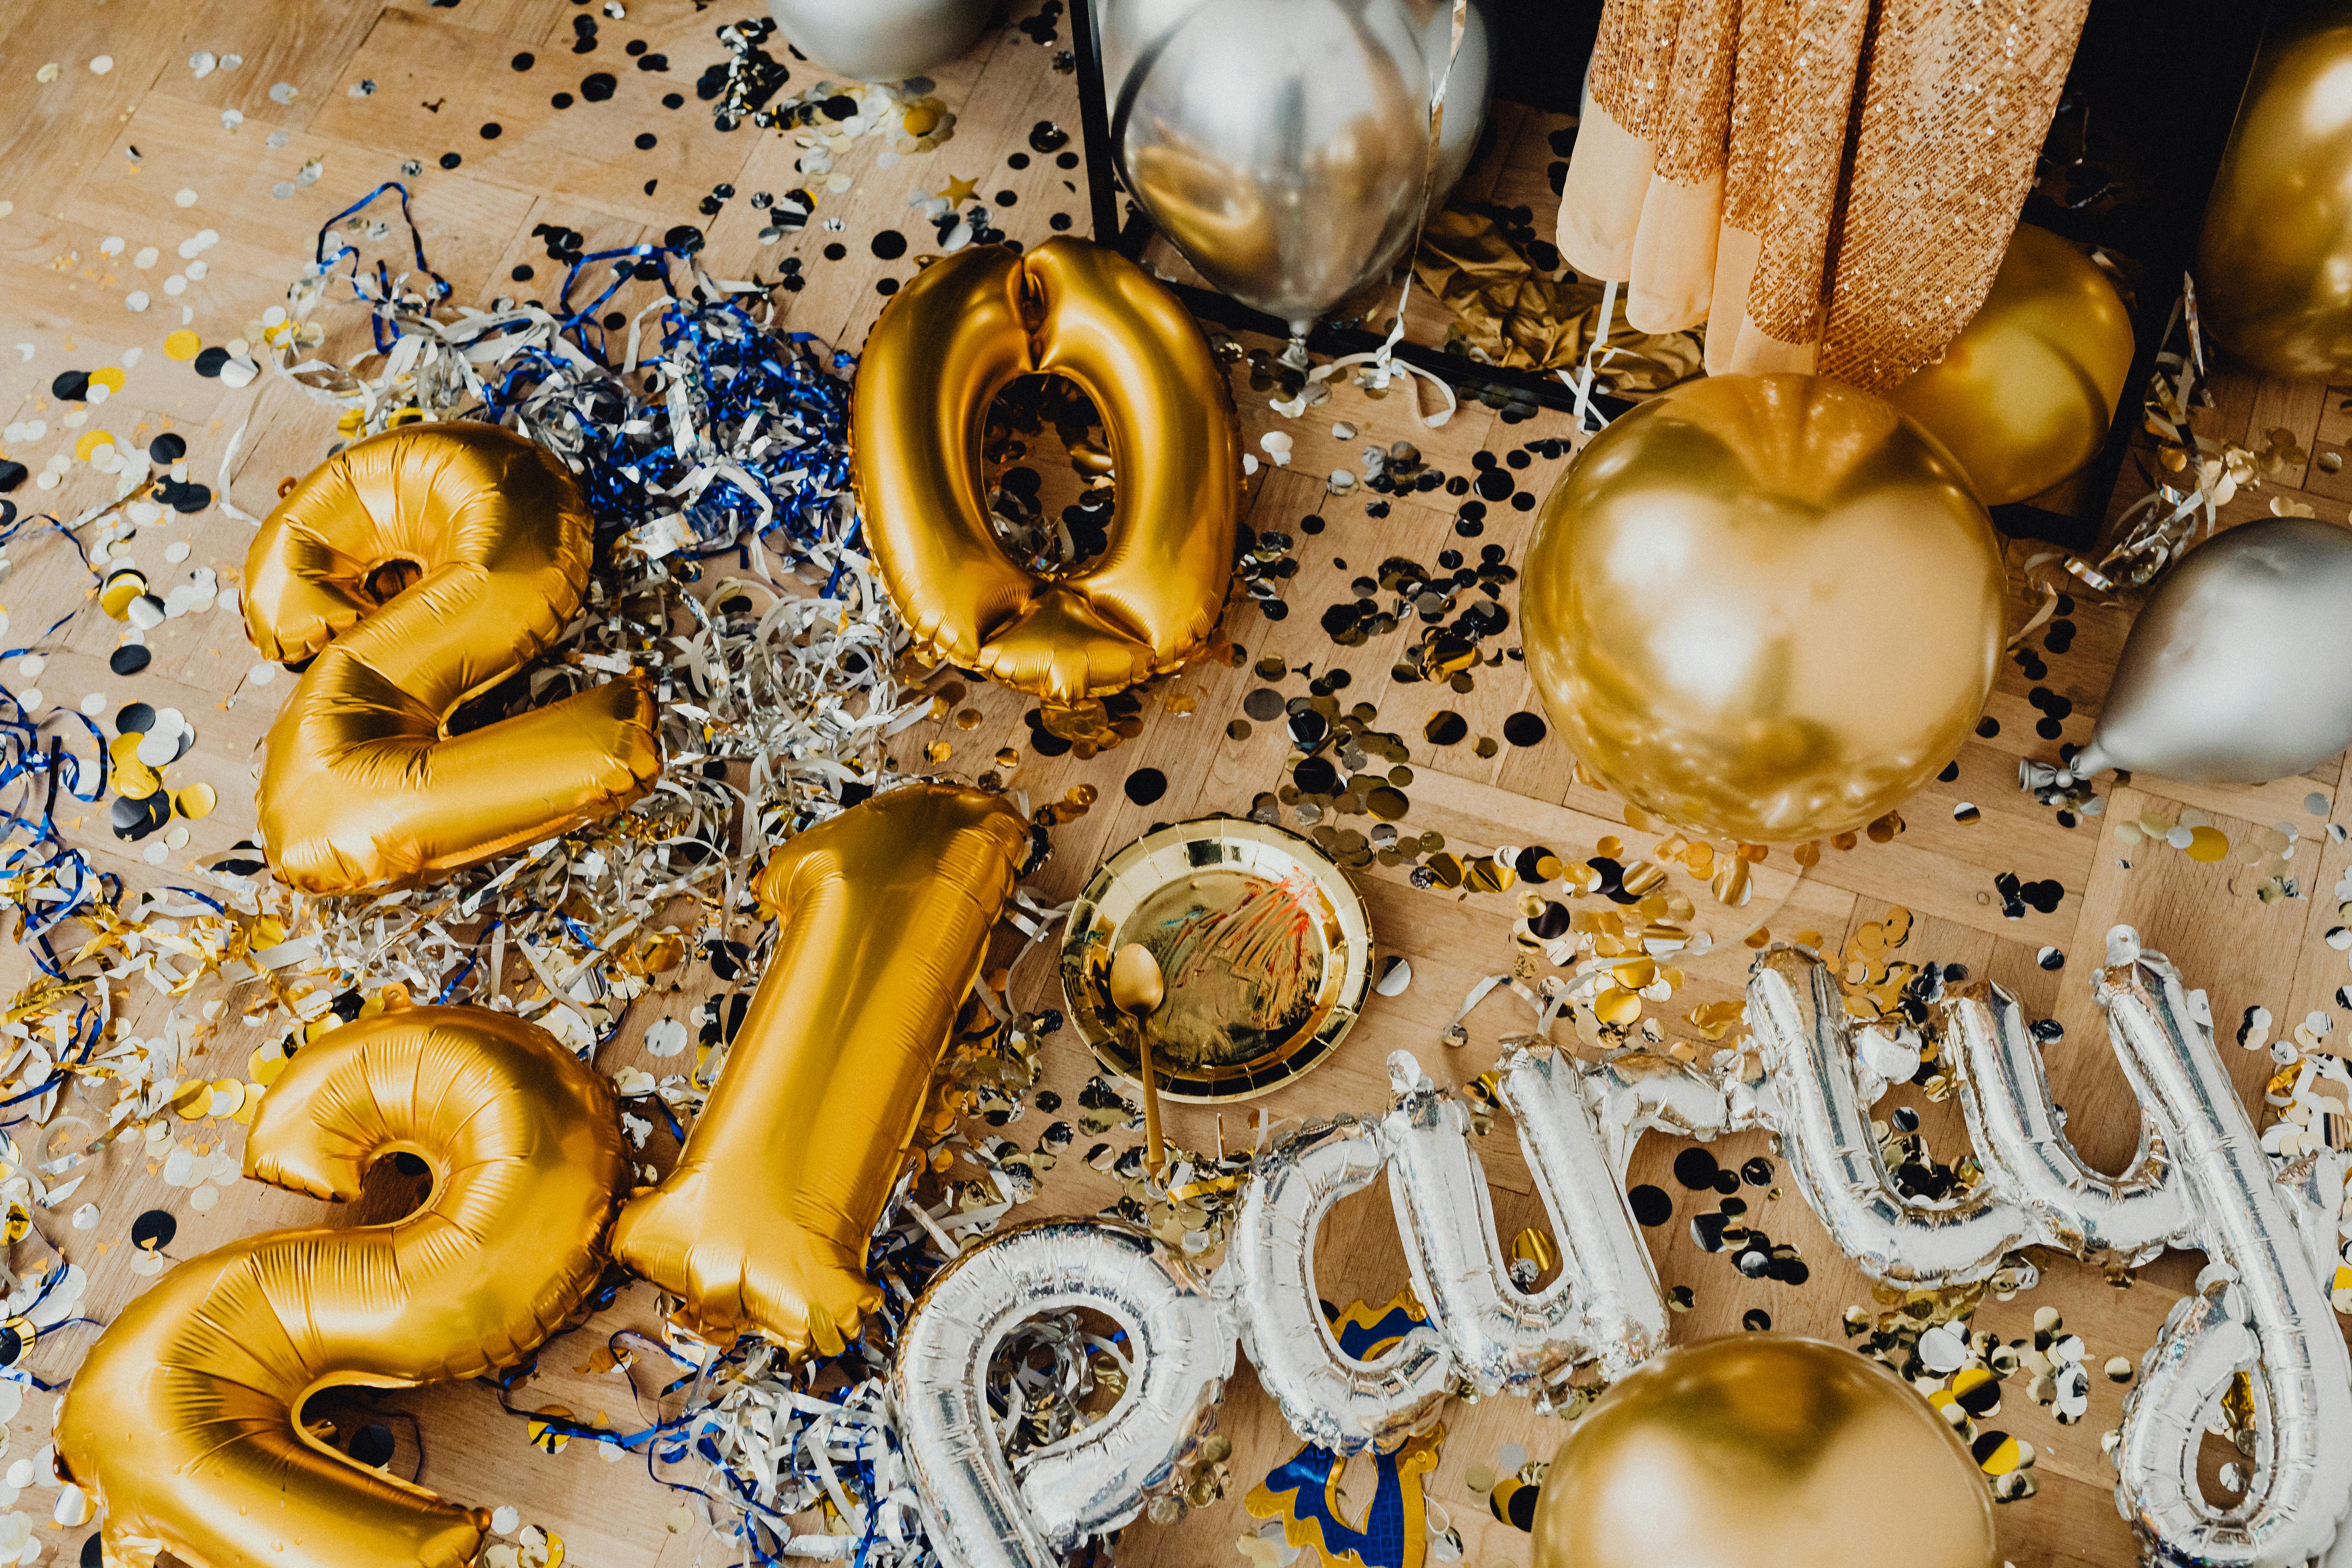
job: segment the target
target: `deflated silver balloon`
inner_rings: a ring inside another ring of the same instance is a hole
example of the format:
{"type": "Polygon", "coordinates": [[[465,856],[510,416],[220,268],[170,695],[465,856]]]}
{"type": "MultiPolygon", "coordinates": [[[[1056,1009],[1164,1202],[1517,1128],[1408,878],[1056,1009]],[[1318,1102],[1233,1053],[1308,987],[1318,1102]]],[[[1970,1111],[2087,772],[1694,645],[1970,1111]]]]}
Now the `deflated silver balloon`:
{"type": "Polygon", "coordinates": [[[2177,969],[2159,954],[2141,952],[2131,929],[2120,926],[2109,934],[2109,965],[2095,981],[2120,1054],[2137,1068],[2135,1086],[2169,1138],[2192,1214],[2189,1242],[2209,1258],[2196,1293],[2177,1302],[2126,1404],[2118,1452],[2117,1507],[2147,1543],[2153,1562],[2201,1568],[2277,1568],[2304,1563],[2328,1548],[2352,1500],[2352,1367],[2311,1242],[2327,1258],[2345,1179],[2342,1155],[2328,1152],[2326,1173],[2292,1168],[2283,1187],[2213,1045],[2210,1025],[2193,1013],[2177,969]],[[2208,1415],[2238,1372],[2252,1373],[2258,1440],[2252,1478],[2240,1501],[2223,1510],[2208,1504],[2193,1478],[2208,1415]],[[2290,1188],[2296,1178],[2310,1178],[2323,1198],[2317,1216],[2290,1188]]]}
{"type": "Polygon", "coordinates": [[[1386,274],[1413,237],[1425,201],[1437,206],[1466,169],[1480,132],[1489,78],[1487,34],[1476,3],[1467,3],[1458,51],[1454,47],[1455,0],[1097,0],[1114,146],[1122,177],[1155,224],[1216,289],[1303,330],[1359,287],[1386,274]],[[1442,84],[1444,96],[1433,170],[1432,108],[1442,84]]]}
{"type": "Polygon", "coordinates": [[[2194,783],[2261,783],[2297,774],[2352,745],[2352,531],[2308,518],[2281,518],[2233,527],[2188,552],[2158,586],[2130,629],[2090,743],[2071,765],[2073,775],[2084,778],[2110,767],[2144,770],[2194,783]]]}
{"type": "Polygon", "coordinates": [[[1154,1493],[1167,1489],[1208,1429],[1234,1365],[1234,1335],[1217,1301],[1179,1257],[1134,1226],[1108,1220],[1049,1220],[1013,1228],[961,1256],[936,1276],[910,1315],[900,1339],[891,1381],[900,1440],[927,1533],[948,1568],[1056,1568],[1083,1540],[1125,1524],[1154,1493]],[[984,1384],[991,1357],[1006,1331],[1032,1316],[1086,1308],[1112,1318],[1126,1331],[1130,1373],[1120,1402],[1104,1418],[1025,1458],[1016,1482],[990,1417],[984,1384]]]}
{"type": "Polygon", "coordinates": [[[786,39],[822,68],[849,79],[868,81],[895,81],[930,71],[961,55],[977,37],[995,6],[996,0],[769,0],[770,8],[786,39]]]}
{"type": "Polygon", "coordinates": [[[1382,1123],[1350,1119],[1307,1128],[1260,1157],[1237,1213],[1216,1288],[1231,1302],[1248,1358],[1291,1428],[1304,1440],[1340,1454],[1391,1450],[1433,1422],[1454,1388],[1450,1357],[1433,1329],[1419,1325],[1371,1361],[1359,1361],[1343,1352],[1320,1309],[1313,1257],[1318,1232],[1333,1205],[1379,1177],[1389,1153],[1382,1123]]]}

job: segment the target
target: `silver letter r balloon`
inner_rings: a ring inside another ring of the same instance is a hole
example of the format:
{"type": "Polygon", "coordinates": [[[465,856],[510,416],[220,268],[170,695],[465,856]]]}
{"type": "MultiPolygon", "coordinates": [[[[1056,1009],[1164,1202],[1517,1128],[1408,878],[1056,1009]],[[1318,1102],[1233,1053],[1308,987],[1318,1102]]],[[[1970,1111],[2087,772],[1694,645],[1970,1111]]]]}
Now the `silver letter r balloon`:
{"type": "Polygon", "coordinates": [[[2352,745],[2352,531],[2308,518],[2281,518],[2231,528],[2187,553],[2157,587],[2131,628],[2090,743],[2071,765],[2074,776],[2083,779],[2110,767],[2141,770],[2191,783],[2263,783],[2299,773],[2352,745]]]}

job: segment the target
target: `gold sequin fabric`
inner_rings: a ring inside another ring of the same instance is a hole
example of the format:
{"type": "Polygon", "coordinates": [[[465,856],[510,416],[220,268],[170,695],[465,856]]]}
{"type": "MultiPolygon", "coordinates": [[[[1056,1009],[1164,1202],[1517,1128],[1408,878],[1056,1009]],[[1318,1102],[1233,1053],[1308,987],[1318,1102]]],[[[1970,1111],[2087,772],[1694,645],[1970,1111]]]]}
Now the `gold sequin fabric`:
{"type": "MultiPolygon", "coordinates": [[[[1592,62],[1591,103],[1649,152],[1647,160],[1615,153],[1601,185],[1571,179],[1562,213],[1563,246],[1579,222],[1587,237],[1624,224],[1689,224],[1688,203],[1646,203],[1612,185],[1630,179],[1700,191],[1720,179],[1719,223],[1727,254],[1754,255],[1753,267],[1721,270],[1710,308],[1710,365],[1725,369],[1711,334],[1760,339],[1817,354],[1821,371],[1870,390],[1887,390],[1942,352],[1982,303],[2015,226],[2089,0],[1608,0],[1592,62]]],[[[1680,257],[1714,237],[1684,232],[1621,236],[1637,271],[1648,258],[1680,257]]]]}

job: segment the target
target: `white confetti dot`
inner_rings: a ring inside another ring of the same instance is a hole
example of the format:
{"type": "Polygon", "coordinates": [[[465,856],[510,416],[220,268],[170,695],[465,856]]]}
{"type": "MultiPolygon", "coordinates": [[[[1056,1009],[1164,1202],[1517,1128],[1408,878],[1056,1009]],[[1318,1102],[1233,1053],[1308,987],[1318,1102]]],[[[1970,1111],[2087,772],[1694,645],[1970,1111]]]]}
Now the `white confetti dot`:
{"type": "Polygon", "coordinates": [[[19,678],[30,681],[37,679],[46,668],[46,658],[37,654],[28,654],[18,661],[16,672],[19,678]]]}
{"type": "Polygon", "coordinates": [[[175,298],[184,293],[187,286],[187,278],[179,274],[173,274],[166,279],[163,285],[163,290],[167,296],[175,298]]]}
{"type": "Polygon", "coordinates": [[[144,311],[150,307],[151,296],[145,290],[134,290],[126,297],[125,302],[127,309],[135,313],[144,311]]]}
{"type": "Polygon", "coordinates": [[[21,701],[23,709],[28,711],[38,710],[43,704],[44,698],[41,690],[37,687],[28,689],[21,693],[21,701]]]}
{"type": "Polygon", "coordinates": [[[112,56],[101,55],[91,58],[89,64],[89,69],[95,75],[102,76],[110,72],[114,66],[112,56]]]}
{"type": "Polygon", "coordinates": [[[99,247],[100,253],[103,256],[111,258],[122,254],[127,247],[127,241],[120,235],[109,237],[101,241],[99,247]]]}
{"type": "Polygon", "coordinates": [[[299,96],[299,89],[289,82],[280,81],[271,86],[268,94],[273,102],[282,105],[291,104],[299,96]]]}
{"type": "Polygon", "coordinates": [[[103,713],[110,704],[104,693],[93,692],[86,695],[79,705],[79,710],[85,716],[95,717],[103,713]]]}
{"type": "Polygon", "coordinates": [[[166,833],[164,842],[169,848],[175,850],[185,847],[191,838],[191,830],[184,825],[175,825],[166,833]]]}
{"type": "Polygon", "coordinates": [[[491,1527],[493,1532],[499,1534],[511,1534],[520,1525],[520,1510],[511,1505],[501,1505],[493,1510],[491,1527]]]}
{"type": "Polygon", "coordinates": [[[254,686],[267,686],[273,681],[278,672],[278,667],[270,662],[257,662],[248,672],[247,682],[254,686]]]}
{"type": "Polygon", "coordinates": [[[37,80],[45,84],[56,81],[61,73],[60,66],[53,62],[43,65],[36,73],[37,80]]]}
{"type": "Polygon", "coordinates": [[[4,219],[11,215],[14,209],[13,201],[0,200],[0,219],[4,219]]]}
{"type": "Polygon", "coordinates": [[[152,246],[145,246],[132,258],[132,266],[142,269],[150,268],[158,261],[160,254],[158,248],[152,246]]]}
{"type": "Polygon", "coordinates": [[[221,1191],[217,1186],[205,1185],[194,1188],[189,1199],[191,1208],[200,1213],[208,1212],[217,1204],[221,1191]]]}
{"type": "Polygon", "coordinates": [[[191,281],[200,281],[208,274],[208,263],[201,259],[192,260],[184,269],[184,276],[191,281]]]}
{"type": "Polygon", "coordinates": [[[198,200],[198,194],[193,188],[182,188],[174,196],[175,205],[183,208],[193,206],[198,200]]]}
{"type": "Polygon", "coordinates": [[[218,59],[212,52],[200,50],[191,56],[188,63],[194,76],[200,79],[209,75],[218,65],[218,59]]]}
{"type": "Polygon", "coordinates": [[[220,58],[220,68],[226,70],[234,70],[241,67],[244,62],[241,54],[230,53],[220,58]]]}
{"type": "Polygon", "coordinates": [[[250,384],[258,374],[258,367],[249,359],[239,357],[226,360],[221,367],[220,378],[224,384],[233,389],[241,388],[250,384]]]}
{"type": "Polygon", "coordinates": [[[188,541],[179,539],[167,546],[164,552],[164,558],[168,561],[175,563],[185,560],[192,550],[188,541]]]}
{"type": "Polygon", "coordinates": [[[291,181],[278,181],[272,187],[272,195],[278,199],[289,199],[294,195],[297,188],[291,181]]]}

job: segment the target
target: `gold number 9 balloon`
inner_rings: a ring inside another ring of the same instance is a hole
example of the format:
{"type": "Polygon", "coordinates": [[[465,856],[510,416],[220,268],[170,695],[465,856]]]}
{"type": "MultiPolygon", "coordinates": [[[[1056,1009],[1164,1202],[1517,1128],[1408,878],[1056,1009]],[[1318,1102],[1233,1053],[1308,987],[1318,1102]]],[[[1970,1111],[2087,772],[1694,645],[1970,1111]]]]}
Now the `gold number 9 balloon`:
{"type": "Polygon", "coordinates": [[[342,1202],[358,1196],[368,1164],[395,1151],[417,1153],[433,1168],[433,1194],[418,1211],[385,1226],[287,1230],[242,1240],[182,1265],[122,1311],[92,1349],[61,1405],[56,1439],[61,1471],[96,1497],[108,1563],[149,1568],[162,1550],[197,1568],[272,1563],[282,1568],[457,1568],[472,1561],[489,1517],[360,1465],[313,1438],[297,1418],[310,1395],[336,1384],[402,1389],[519,1364],[590,1295],[604,1264],[600,1245],[629,1164],[606,1085],[543,1030],[510,1016],[466,1007],[415,1007],[352,1023],[300,1051],[270,1089],[248,1136],[245,1173],[278,1186],[342,1202]]]}
{"type": "Polygon", "coordinates": [[[679,1322],[719,1343],[756,1329],[796,1357],[811,1346],[835,1354],[881,1298],[865,1273],[866,1243],[885,1207],[958,1014],[1031,843],[1027,823],[1000,798],[968,787],[915,784],[876,797],[804,832],[775,853],[756,880],[755,894],[783,927],[719,1080],[667,1180],[625,1205],[614,1230],[614,1254],[632,1271],[680,1299],[679,1322]]]}
{"type": "Polygon", "coordinates": [[[269,732],[257,800],[259,825],[276,874],[290,887],[318,895],[415,884],[615,814],[650,789],[661,768],[652,694],[633,681],[606,684],[459,736],[447,732],[451,713],[538,657],[578,609],[590,566],[591,530],[583,496],[554,457],[524,438],[492,425],[450,424],[407,427],[357,441],[299,482],[264,522],[247,557],[245,608],[249,637],[265,657],[291,663],[315,658],[269,732]]]}
{"type": "Polygon", "coordinates": [[[1171,292],[1115,250],[1059,237],[1024,255],[990,246],[938,260],[892,300],[871,333],[857,372],[852,414],[853,478],[871,546],[892,602],[927,658],[979,671],[1006,686],[1065,706],[1115,693],[1184,663],[1213,632],[1231,578],[1239,503],[1240,443],[1228,385],[1199,328],[1171,292]],[[1013,563],[995,541],[979,452],[984,419],[993,397],[1016,377],[1043,372],[1073,379],[1103,412],[1118,493],[1105,553],[1077,570],[1044,581],[1013,563]]]}
{"type": "Polygon", "coordinates": [[[1544,504],[1523,585],[1526,660],[1564,741],[1615,790],[1678,826],[1754,843],[1798,841],[1862,828],[1926,782],[1958,753],[1990,694],[2007,615],[2004,564],[1987,514],[1946,450],[1880,398],[1815,376],[1715,376],[1673,388],[1616,421],[1586,447],[1544,504]]]}

